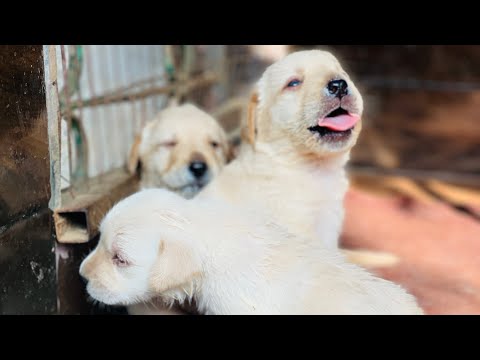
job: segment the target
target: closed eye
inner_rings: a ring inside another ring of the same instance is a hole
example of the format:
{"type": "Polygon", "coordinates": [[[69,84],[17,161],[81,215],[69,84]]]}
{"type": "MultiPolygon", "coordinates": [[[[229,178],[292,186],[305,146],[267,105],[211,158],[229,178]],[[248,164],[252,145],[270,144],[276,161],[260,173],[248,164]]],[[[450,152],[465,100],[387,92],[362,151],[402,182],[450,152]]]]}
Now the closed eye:
{"type": "Polygon", "coordinates": [[[219,146],[219,142],[215,141],[211,141],[210,144],[213,148],[217,148],[219,146]]]}
{"type": "Polygon", "coordinates": [[[118,253],[117,253],[113,255],[112,260],[115,265],[119,267],[125,267],[130,265],[130,263],[122,256],[118,253]]]}
{"type": "Polygon", "coordinates": [[[167,141],[159,143],[158,146],[166,147],[171,148],[176,146],[177,144],[178,143],[174,140],[169,140],[171,141],[167,141]]]}

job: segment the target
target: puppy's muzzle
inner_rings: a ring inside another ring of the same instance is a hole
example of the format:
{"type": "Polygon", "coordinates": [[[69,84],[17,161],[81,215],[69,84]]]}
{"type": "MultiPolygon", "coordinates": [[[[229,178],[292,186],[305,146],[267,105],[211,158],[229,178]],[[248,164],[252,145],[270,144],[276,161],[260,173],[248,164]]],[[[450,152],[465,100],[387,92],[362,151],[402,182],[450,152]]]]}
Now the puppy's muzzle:
{"type": "Polygon", "coordinates": [[[208,169],[208,167],[206,163],[202,161],[192,161],[189,166],[189,170],[193,175],[196,179],[200,179],[206,173],[208,169]]]}
{"type": "Polygon", "coordinates": [[[339,80],[334,80],[330,81],[327,85],[327,89],[329,94],[340,99],[347,95],[348,95],[348,85],[346,81],[342,79],[337,79],[339,80]]]}

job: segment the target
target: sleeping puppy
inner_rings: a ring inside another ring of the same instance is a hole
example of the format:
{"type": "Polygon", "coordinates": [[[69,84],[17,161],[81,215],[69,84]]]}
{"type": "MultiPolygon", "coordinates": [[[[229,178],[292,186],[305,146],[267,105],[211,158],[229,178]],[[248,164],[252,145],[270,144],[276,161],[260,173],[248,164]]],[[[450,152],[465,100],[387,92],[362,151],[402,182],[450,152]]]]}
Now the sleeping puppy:
{"type": "Polygon", "coordinates": [[[213,178],[219,173],[222,168],[229,160],[231,152],[225,131],[213,117],[191,104],[186,104],[179,106],[171,106],[163,110],[150,122],[144,128],[141,135],[135,142],[130,153],[128,164],[129,171],[133,174],[141,163],[141,188],[159,187],[168,189],[176,192],[187,198],[191,198],[213,178]]]}
{"type": "Polygon", "coordinates": [[[292,53],[268,67],[258,82],[250,103],[248,119],[243,136],[247,141],[241,148],[237,158],[224,168],[221,174],[210,183],[198,196],[204,199],[223,199],[235,205],[261,209],[275,221],[287,227],[290,232],[317,239],[330,248],[337,248],[344,213],[343,201],[348,185],[344,167],[349,158],[350,151],[356,142],[362,127],[363,100],[355,85],[334,56],[329,51],[311,50],[292,53]]]}
{"type": "Polygon", "coordinates": [[[423,314],[414,298],[399,286],[389,281],[376,277],[360,267],[347,262],[339,252],[328,248],[318,241],[315,247],[311,242],[287,232],[284,228],[253,212],[233,207],[227,203],[201,200],[196,198],[189,201],[169,191],[161,189],[148,189],[127,197],[112,208],[101,223],[101,239],[96,248],[81,264],[80,273],[88,282],[87,290],[92,297],[101,302],[112,305],[129,305],[148,301],[160,297],[167,303],[194,299],[200,311],[207,314],[423,314]]]}

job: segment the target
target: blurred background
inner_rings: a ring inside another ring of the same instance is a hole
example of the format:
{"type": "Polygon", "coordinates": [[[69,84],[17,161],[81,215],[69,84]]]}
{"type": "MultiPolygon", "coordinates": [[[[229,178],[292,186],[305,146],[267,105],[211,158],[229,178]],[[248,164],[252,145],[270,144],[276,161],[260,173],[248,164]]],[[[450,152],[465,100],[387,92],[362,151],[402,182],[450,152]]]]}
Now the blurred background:
{"type": "Polygon", "coordinates": [[[214,115],[229,133],[233,141],[238,141],[238,125],[244,116],[251,88],[269,64],[294,51],[317,48],[331,51],[340,61],[363,95],[365,104],[364,127],[348,168],[352,186],[345,200],[346,218],[341,242],[346,247],[388,251],[398,256],[399,262],[374,269],[379,275],[400,283],[415,295],[429,314],[480,313],[480,45],[197,45],[60,45],[16,46],[0,46],[0,128],[0,313],[43,313],[66,314],[123,313],[117,309],[100,309],[88,303],[78,273],[79,262],[95,245],[98,238],[98,222],[112,204],[131,192],[136,181],[124,168],[136,134],[173,97],[182,102],[193,102],[214,115]]]}

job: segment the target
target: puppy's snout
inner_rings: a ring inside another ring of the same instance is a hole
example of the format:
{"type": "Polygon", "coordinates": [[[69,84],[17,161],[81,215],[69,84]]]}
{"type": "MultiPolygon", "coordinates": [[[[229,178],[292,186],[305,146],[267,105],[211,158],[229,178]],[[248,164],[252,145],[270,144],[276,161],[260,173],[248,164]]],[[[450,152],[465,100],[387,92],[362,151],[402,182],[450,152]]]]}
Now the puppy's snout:
{"type": "Polygon", "coordinates": [[[330,81],[327,85],[328,92],[332,95],[341,99],[343,97],[348,94],[348,85],[346,81],[342,79],[337,79],[339,80],[334,80],[330,81]]]}
{"type": "Polygon", "coordinates": [[[207,164],[205,162],[201,161],[194,161],[190,163],[189,169],[192,174],[197,178],[201,178],[206,172],[208,168],[207,164]]]}

